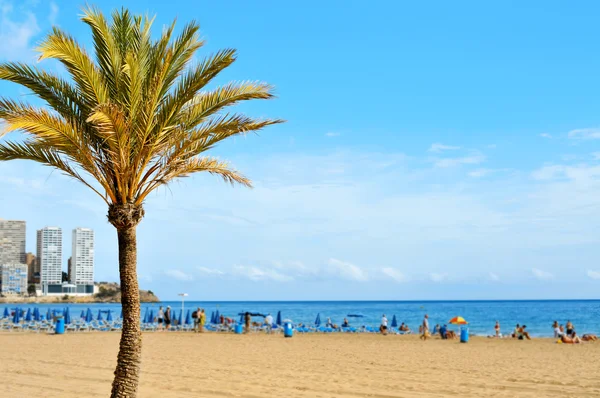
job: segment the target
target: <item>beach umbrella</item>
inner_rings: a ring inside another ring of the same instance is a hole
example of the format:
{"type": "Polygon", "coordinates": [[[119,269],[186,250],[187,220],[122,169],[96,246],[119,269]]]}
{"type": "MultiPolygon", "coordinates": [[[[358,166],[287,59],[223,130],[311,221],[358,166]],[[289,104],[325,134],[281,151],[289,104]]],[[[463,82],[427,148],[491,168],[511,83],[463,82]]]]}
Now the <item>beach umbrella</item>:
{"type": "Polygon", "coordinates": [[[192,324],[191,315],[191,313],[189,309],[188,310],[186,314],[185,321],[185,325],[189,325],[192,324]]]}
{"type": "Polygon", "coordinates": [[[144,315],[142,321],[144,323],[148,323],[148,315],[149,311],[148,307],[146,307],[144,315]]]}
{"type": "Polygon", "coordinates": [[[25,316],[25,321],[30,322],[32,319],[31,307],[30,309],[29,307],[25,316]]]}
{"type": "Polygon", "coordinates": [[[52,319],[52,313],[50,309],[51,308],[48,308],[46,316],[46,320],[48,320],[48,321],[52,319]]]}
{"type": "Polygon", "coordinates": [[[71,322],[71,317],[70,313],[69,308],[65,308],[67,309],[64,312],[64,320],[65,324],[70,324],[71,322]]]}
{"type": "Polygon", "coordinates": [[[278,311],[276,319],[276,324],[279,326],[283,325],[282,324],[281,315],[281,311],[278,311]]]}
{"type": "Polygon", "coordinates": [[[38,322],[40,321],[40,313],[38,308],[36,308],[38,307],[34,308],[33,315],[35,321],[38,322]]]}
{"type": "Polygon", "coordinates": [[[85,319],[86,316],[85,311],[86,310],[82,310],[80,316],[81,319],[85,319]]]}
{"type": "Polygon", "coordinates": [[[214,311],[212,312],[211,313],[210,323],[213,324],[215,323],[215,315],[214,311]]]}
{"type": "Polygon", "coordinates": [[[178,321],[178,325],[182,325],[183,317],[183,310],[180,310],[178,321]]]}
{"type": "Polygon", "coordinates": [[[241,313],[239,314],[240,316],[239,323],[244,323],[245,313],[241,313]]]}
{"type": "Polygon", "coordinates": [[[97,321],[101,321],[103,320],[102,316],[102,312],[100,309],[98,312],[97,321]]]}
{"type": "Polygon", "coordinates": [[[93,320],[93,316],[92,312],[90,308],[88,308],[86,313],[85,322],[88,323],[92,322],[93,320]]]}
{"type": "Polygon", "coordinates": [[[112,322],[113,320],[112,314],[110,308],[107,312],[107,316],[106,319],[107,321],[112,322]]]}
{"type": "Polygon", "coordinates": [[[398,325],[396,315],[394,315],[392,320],[391,327],[398,327],[398,325]]]}
{"type": "Polygon", "coordinates": [[[320,315],[320,313],[319,313],[316,318],[315,321],[315,326],[318,326],[316,327],[320,326],[321,322],[320,315]]]}
{"type": "Polygon", "coordinates": [[[455,316],[457,317],[452,318],[448,323],[455,325],[465,325],[469,323],[465,320],[465,319],[460,316],[455,316]]]}
{"type": "Polygon", "coordinates": [[[3,318],[9,318],[10,316],[9,312],[7,307],[5,307],[3,315],[3,318]]]}
{"type": "Polygon", "coordinates": [[[218,310],[215,313],[215,322],[213,323],[218,324],[220,323],[220,314],[218,310]]]}

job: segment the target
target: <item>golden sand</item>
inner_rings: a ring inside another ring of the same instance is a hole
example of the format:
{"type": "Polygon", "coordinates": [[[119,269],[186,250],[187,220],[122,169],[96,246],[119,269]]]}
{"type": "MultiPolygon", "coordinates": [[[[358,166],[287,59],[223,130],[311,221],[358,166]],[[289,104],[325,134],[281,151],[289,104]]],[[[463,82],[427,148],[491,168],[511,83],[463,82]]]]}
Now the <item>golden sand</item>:
{"type": "MultiPolygon", "coordinates": [[[[423,342],[412,336],[348,335],[296,335],[289,340],[277,335],[192,334],[188,333],[144,333],[143,361],[139,397],[434,397],[600,397],[600,342],[573,346],[558,344],[549,339],[526,341],[474,338],[467,344],[436,339],[423,342]]],[[[15,332],[0,334],[0,396],[4,398],[23,397],[109,397],[119,338],[118,333],[89,333],[58,335],[31,334],[15,332]]]]}

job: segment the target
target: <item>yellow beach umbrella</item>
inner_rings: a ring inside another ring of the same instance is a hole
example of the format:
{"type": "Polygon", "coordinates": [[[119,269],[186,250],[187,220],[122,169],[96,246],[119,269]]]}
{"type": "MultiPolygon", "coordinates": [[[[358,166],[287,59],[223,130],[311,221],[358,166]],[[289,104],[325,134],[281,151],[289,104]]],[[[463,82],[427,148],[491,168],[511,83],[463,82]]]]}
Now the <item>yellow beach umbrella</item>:
{"type": "Polygon", "coordinates": [[[457,325],[465,325],[469,323],[464,319],[464,318],[460,316],[456,316],[449,321],[450,324],[457,325]]]}

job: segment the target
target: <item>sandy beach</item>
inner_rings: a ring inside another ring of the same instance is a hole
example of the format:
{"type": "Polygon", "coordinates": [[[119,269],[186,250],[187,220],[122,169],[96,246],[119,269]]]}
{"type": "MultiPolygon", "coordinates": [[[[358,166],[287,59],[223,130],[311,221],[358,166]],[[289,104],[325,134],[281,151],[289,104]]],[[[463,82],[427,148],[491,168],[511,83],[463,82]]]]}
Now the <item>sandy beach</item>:
{"type": "MultiPolygon", "coordinates": [[[[414,336],[345,335],[297,335],[288,340],[278,335],[254,335],[170,333],[144,334],[143,367],[140,386],[140,397],[253,397],[276,396],[305,397],[524,397],[600,397],[600,379],[596,376],[600,365],[600,343],[575,346],[556,344],[550,339],[523,341],[474,338],[467,344],[451,341],[431,340],[424,343],[414,336]]],[[[92,333],[70,334],[60,336],[23,333],[0,333],[0,381],[3,397],[105,397],[109,395],[119,337],[118,333],[92,333]]]]}

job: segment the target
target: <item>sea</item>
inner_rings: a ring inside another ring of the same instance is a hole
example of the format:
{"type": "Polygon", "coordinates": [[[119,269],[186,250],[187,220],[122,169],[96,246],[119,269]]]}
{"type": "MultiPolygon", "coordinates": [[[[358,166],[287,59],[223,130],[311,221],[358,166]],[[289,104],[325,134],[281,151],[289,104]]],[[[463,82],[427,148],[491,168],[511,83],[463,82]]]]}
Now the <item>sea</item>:
{"type": "MultiPolygon", "coordinates": [[[[467,320],[470,334],[486,336],[494,334],[494,325],[496,321],[500,322],[502,334],[510,334],[517,323],[525,325],[532,336],[548,337],[553,335],[552,323],[556,320],[563,325],[570,320],[579,334],[590,333],[600,334],[600,300],[533,300],[531,301],[280,301],[226,301],[222,302],[202,301],[183,301],[184,318],[188,310],[203,308],[207,311],[209,320],[213,311],[238,320],[240,314],[247,311],[266,315],[270,313],[275,318],[280,310],[282,319],[289,319],[294,323],[313,325],[318,314],[323,325],[330,317],[333,323],[340,324],[347,315],[363,315],[359,317],[348,317],[351,326],[359,327],[365,325],[377,327],[380,323],[381,318],[384,313],[391,324],[394,315],[398,323],[405,322],[413,331],[417,331],[425,314],[429,316],[430,329],[437,324],[447,324],[452,317],[460,316],[467,320]]],[[[121,309],[120,304],[95,303],[89,304],[0,304],[0,317],[6,307],[12,310],[17,307],[24,309],[38,307],[43,315],[49,310],[64,310],[67,306],[72,317],[78,316],[89,307],[96,318],[99,311],[111,310],[113,316],[119,316],[121,309]]],[[[142,303],[142,317],[146,311],[153,310],[155,314],[159,307],[171,306],[176,317],[182,309],[182,301],[168,301],[159,303],[142,303]]]]}

